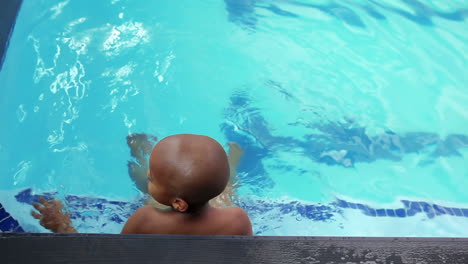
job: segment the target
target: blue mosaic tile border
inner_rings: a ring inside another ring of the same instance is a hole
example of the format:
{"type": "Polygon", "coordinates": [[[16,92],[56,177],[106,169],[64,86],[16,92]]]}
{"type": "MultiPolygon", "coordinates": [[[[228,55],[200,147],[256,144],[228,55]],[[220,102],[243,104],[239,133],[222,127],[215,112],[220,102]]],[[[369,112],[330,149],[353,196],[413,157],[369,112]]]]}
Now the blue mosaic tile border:
{"type": "MultiPolygon", "coordinates": [[[[344,213],[344,210],[357,210],[366,216],[375,217],[392,217],[401,218],[410,217],[420,214],[424,214],[431,219],[437,216],[446,215],[456,217],[468,217],[468,208],[462,208],[448,207],[421,201],[402,200],[402,208],[379,208],[360,203],[350,202],[342,199],[338,199],[328,204],[305,204],[295,201],[282,203],[278,202],[273,203],[261,200],[247,200],[241,201],[238,205],[243,208],[251,215],[273,212],[279,217],[289,214],[301,218],[324,222],[331,221],[335,221],[334,217],[344,213]]],[[[139,207],[143,205],[143,200],[133,202],[111,201],[103,198],[85,197],[69,195],[64,198],[70,213],[72,219],[81,219],[84,223],[88,219],[97,219],[104,216],[108,221],[121,224],[139,207]]],[[[33,194],[32,189],[27,189],[17,194],[15,197],[18,202],[29,204],[38,201],[39,197],[43,197],[47,199],[51,199],[58,194],[53,192],[39,194],[33,194]]],[[[0,224],[1,231],[8,231],[21,232],[23,231],[16,220],[1,208],[0,211],[0,219],[4,219],[0,224]]],[[[104,222],[102,226],[107,225],[104,222]]]]}
{"type": "Polygon", "coordinates": [[[317,221],[333,221],[333,217],[338,213],[341,213],[341,209],[336,207],[332,205],[316,204],[302,204],[296,201],[294,201],[287,203],[269,203],[265,201],[259,200],[253,200],[249,201],[242,201],[237,205],[246,210],[249,215],[265,213],[274,210],[278,210],[281,215],[292,214],[302,218],[317,221]]]}
{"type": "Polygon", "coordinates": [[[18,221],[12,217],[11,216],[5,209],[1,203],[0,204],[0,231],[3,232],[24,232],[23,228],[19,225],[18,221]]]}
{"type": "Polygon", "coordinates": [[[335,205],[340,208],[347,209],[355,209],[360,211],[364,214],[368,216],[377,217],[401,217],[399,218],[409,217],[413,216],[417,214],[424,214],[431,219],[437,216],[446,215],[461,217],[468,217],[468,208],[462,208],[446,207],[441,205],[435,204],[431,204],[427,202],[421,201],[417,201],[401,200],[404,207],[400,208],[392,209],[378,208],[374,208],[364,204],[348,202],[344,200],[338,199],[336,200],[335,205]]]}

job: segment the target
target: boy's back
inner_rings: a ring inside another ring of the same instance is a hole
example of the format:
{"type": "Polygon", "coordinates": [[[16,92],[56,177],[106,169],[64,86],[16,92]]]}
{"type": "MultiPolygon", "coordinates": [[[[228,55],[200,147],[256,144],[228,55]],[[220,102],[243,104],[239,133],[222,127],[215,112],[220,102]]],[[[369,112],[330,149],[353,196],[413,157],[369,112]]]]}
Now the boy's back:
{"type": "Polygon", "coordinates": [[[252,229],[251,224],[247,215],[243,210],[237,207],[223,208],[216,208],[208,206],[195,214],[187,214],[174,211],[165,211],[149,206],[145,206],[138,209],[128,220],[121,233],[154,234],[171,234],[206,235],[252,235],[252,229]]]}

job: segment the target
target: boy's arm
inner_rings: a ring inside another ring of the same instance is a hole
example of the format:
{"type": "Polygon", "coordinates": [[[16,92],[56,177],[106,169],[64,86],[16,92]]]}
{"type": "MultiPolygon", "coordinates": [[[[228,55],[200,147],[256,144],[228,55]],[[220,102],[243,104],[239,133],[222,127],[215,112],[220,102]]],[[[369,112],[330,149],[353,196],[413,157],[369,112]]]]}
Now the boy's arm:
{"type": "Polygon", "coordinates": [[[60,200],[56,200],[48,201],[41,197],[39,199],[39,203],[33,203],[34,208],[40,213],[33,211],[31,213],[33,217],[39,220],[41,225],[46,228],[56,233],[78,233],[72,225],[69,214],[62,212],[63,206],[60,200]]]}
{"type": "Polygon", "coordinates": [[[230,180],[232,184],[237,182],[236,175],[237,175],[236,170],[239,164],[241,158],[244,152],[237,142],[229,142],[228,145],[229,145],[228,156],[228,161],[230,169],[230,180]]]}
{"type": "Polygon", "coordinates": [[[243,150],[241,148],[237,143],[233,142],[229,142],[228,159],[230,170],[230,178],[226,187],[224,191],[219,195],[211,200],[210,201],[210,205],[214,207],[219,208],[230,207],[237,202],[237,197],[236,188],[238,187],[238,183],[236,170],[239,163],[240,159],[243,154],[243,150]]]}

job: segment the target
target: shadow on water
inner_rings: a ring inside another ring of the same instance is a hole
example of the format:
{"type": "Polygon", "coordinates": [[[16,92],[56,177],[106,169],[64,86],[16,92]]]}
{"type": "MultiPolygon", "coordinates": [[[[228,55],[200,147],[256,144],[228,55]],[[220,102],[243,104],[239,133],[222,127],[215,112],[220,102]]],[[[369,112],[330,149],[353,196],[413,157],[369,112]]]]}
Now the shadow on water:
{"type": "Polygon", "coordinates": [[[315,4],[304,1],[292,0],[277,0],[273,1],[257,0],[225,0],[226,8],[229,14],[229,20],[246,28],[254,31],[260,16],[255,13],[255,9],[265,9],[277,15],[293,18],[299,18],[300,15],[284,10],[273,3],[285,3],[296,6],[317,9],[344,22],[348,25],[362,28],[366,27],[360,16],[352,9],[361,10],[377,20],[385,20],[387,17],[377,10],[384,10],[400,16],[411,21],[424,26],[434,26],[432,19],[436,17],[448,20],[457,21],[463,21],[468,15],[468,7],[451,12],[445,12],[437,11],[422,2],[418,0],[399,0],[409,7],[413,12],[408,11],[387,5],[375,0],[368,0],[366,4],[357,3],[353,1],[346,1],[346,5],[336,2],[331,1],[327,4],[315,4]]]}
{"type": "MultiPolygon", "coordinates": [[[[245,152],[238,172],[250,173],[257,175],[265,175],[265,170],[262,164],[262,160],[271,156],[276,152],[292,152],[306,157],[315,162],[334,166],[340,166],[351,169],[357,163],[368,163],[383,159],[387,160],[400,161],[407,154],[413,153],[424,154],[428,157],[420,165],[431,163],[435,157],[462,156],[459,149],[468,147],[468,135],[458,134],[451,134],[444,138],[435,133],[419,131],[401,134],[397,134],[389,130],[377,135],[368,135],[365,128],[352,121],[319,123],[298,122],[287,124],[291,126],[300,126],[310,130],[311,134],[306,134],[301,138],[273,135],[269,124],[262,115],[260,109],[252,106],[250,98],[243,92],[232,95],[230,105],[226,110],[226,123],[222,124],[221,128],[228,140],[237,142],[244,148],[245,152]]],[[[241,179],[247,181],[250,179],[241,179]]]]}
{"type": "Polygon", "coordinates": [[[226,9],[228,13],[229,22],[230,21],[241,26],[246,29],[255,29],[257,22],[257,17],[255,14],[255,6],[256,0],[225,0],[226,5],[226,9]]]}

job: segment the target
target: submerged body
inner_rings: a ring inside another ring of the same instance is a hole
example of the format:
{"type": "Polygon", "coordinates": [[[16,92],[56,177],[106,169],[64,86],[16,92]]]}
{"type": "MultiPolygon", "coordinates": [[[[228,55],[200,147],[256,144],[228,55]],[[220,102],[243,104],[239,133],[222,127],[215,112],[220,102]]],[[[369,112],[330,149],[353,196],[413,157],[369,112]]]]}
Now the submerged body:
{"type": "MultiPolygon", "coordinates": [[[[147,172],[149,168],[148,160],[151,153],[152,147],[157,143],[157,137],[155,136],[142,133],[136,133],[127,136],[127,144],[130,148],[133,159],[128,162],[128,169],[129,175],[135,185],[142,193],[147,194],[148,190],[148,179],[147,172]]],[[[230,171],[230,177],[227,185],[224,191],[219,195],[210,201],[210,205],[217,207],[228,207],[232,206],[237,198],[235,188],[237,184],[236,169],[238,167],[241,156],[244,154],[239,144],[229,141],[228,160],[230,171]]],[[[159,203],[150,196],[145,202],[146,205],[149,205],[163,209],[169,208],[159,203]]]]}

